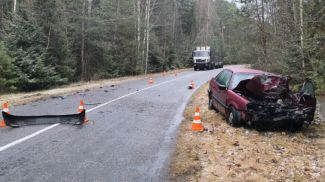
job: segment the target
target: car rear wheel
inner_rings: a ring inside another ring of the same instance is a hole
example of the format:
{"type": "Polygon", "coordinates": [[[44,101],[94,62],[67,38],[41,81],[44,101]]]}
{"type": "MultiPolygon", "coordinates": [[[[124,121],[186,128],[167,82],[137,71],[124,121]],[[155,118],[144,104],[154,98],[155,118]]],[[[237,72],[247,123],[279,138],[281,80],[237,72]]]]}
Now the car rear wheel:
{"type": "Polygon", "coordinates": [[[230,107],[229,111],[228,120],[229,124],[234,127],[240,127],[241,124],[240,119],[240,114],[235,108],[231,107],[230,107]]]}

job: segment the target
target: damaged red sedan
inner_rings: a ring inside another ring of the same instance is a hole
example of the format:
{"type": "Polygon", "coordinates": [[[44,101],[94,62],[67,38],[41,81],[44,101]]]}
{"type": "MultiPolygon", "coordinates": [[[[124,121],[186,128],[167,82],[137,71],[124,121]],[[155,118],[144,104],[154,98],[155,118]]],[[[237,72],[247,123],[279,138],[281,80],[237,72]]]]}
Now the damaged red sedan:
{"type": "Polygon", "coordinates": [[[209,95],[209,109],[215,109],[225,115],[228,121],[232,126],[237,127],[241,126],[243,124],[252,125],[260,127],[270,127],[274,128],[281,127],[288,127],[292,130],[300,130],[304,123],[309,124],[313,121],[316,106],[316,102],[313,83],[307,78],[300,92],[296,94],[293,94],[289,87],[289,79],[286,77],[262,71],[242,68],[229,68],[222,71],[214,78],[212,78],[209,84],[208,97],[209,95]]]}

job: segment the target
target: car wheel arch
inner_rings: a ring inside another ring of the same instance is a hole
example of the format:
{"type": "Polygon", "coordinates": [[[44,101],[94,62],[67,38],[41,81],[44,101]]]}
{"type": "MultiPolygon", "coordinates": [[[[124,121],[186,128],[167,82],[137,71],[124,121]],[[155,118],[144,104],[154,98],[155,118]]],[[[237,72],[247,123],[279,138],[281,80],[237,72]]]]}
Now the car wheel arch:
{"type": "Polygon", "coordinates": [[[227,106],[227,110],[231,109],[229,108],[232,107],[239,111],[242,110],[244,110],[239,106],[242,104],[237,104],[236,101],[231,100],[227,100],[227,104],[228,102],[227,106]]]}
{"type": "Polygon", "coordinates": [[[227,114],[226,112],[228,118],[230,111],[230,109],[231,107],[236,109],[237,111],[237,109],[233,104],[229,104],[226,109],[227,114]]]}
{"type": "Polygon", "coordinates": [[[226,117],[228,122],[230,123],[229,119],[230,115],[230,113],[236,112],[235,113],[236,116],[232,116],[238,119],[237,120],[236,122],[231,122],[231,125],[235,127],[240,127],[241,125],[241,120],[240,113],[233,105],[229,105],[227,109],[227,113],[226,117]]]}

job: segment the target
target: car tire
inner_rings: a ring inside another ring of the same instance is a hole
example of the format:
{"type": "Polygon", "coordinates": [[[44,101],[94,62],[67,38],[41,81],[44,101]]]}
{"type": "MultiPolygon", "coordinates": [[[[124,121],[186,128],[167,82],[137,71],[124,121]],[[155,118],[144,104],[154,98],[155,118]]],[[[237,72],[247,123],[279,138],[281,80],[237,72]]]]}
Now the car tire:
{"type": "Polygon", "coordinates": [[[302,121],[300,122],[292,122],[290,128],[289,128],[291,132],[294,132],[302,130],[304,122],[302,121]]]}
{"type": "Polygon", "coordinates": [[[240,114],[234,107],[230,107],[229,110],[229,112],[227,120],[231,126],[235,127],[239,127],[241,126],[240,115],[240,114]]]}
{"type": "Polygon", "coordinates": [[[209,97],[208,102],[208,109],[210,110],[214,110],[215,109],[213,105],[213,101],[210,94],[209,95],[208,99],[209,97]]]}

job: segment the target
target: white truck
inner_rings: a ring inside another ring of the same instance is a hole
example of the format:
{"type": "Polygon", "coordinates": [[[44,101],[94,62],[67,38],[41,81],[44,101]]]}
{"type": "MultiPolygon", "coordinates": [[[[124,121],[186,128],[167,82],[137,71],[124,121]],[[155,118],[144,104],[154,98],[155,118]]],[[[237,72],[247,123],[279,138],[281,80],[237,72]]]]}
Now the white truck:
{"type": "Polygon", "coordinates": [[[217,62],[215,58],[213,57],[211,52],[212,52],[209,46],[203,47],[198,47],[192,52],[192,56],[194,69],[195,71],[199,69],[213,69],[219,67],[217,62]]]}

